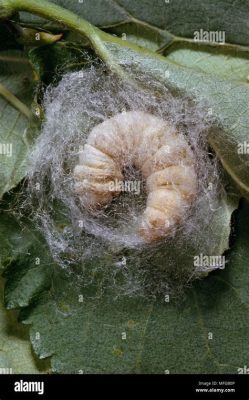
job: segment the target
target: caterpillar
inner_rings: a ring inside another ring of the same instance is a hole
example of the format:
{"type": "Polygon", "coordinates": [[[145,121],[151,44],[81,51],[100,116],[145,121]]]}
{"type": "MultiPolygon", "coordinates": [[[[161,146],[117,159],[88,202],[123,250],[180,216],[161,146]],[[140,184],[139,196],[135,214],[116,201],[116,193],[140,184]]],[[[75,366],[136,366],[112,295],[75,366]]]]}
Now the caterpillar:
{"type": "Polygon", "coordinates": [[[158,241],[170,233],[174,227],[180,223],[197,194],[197,175],[195,170],[194,155],[184,136],[180,133],[166,121],[150,113],[141,111],[130,111],[119,113],[99,124],[92,129],[83,148],[79,153],[79,163],[75,166],[73,174],[74,178],[75,191],[86,209],[91,210],[110,204],[113,198],[119,194],[119,190],[111,191],[110,187],[111,183],[124,180],[123,170],[126,165],[131,165],[140,171],[145,182],[147,197],[145,209],[142,214],[138,230],[140,237],[146,242],[158,241]]]}

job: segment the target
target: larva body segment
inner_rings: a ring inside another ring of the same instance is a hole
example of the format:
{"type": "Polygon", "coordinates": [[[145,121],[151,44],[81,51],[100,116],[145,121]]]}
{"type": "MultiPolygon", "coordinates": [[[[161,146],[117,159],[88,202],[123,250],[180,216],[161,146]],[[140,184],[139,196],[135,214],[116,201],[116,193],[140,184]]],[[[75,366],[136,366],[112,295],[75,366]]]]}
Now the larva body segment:
{"type": "Polygon", "coordinates": [[[165,121],[151,114],[138,111],[132,111],[118,114],[93,128],[79,157],[79,164],[74,169],[75,189],[85,207],[90,209],[109,204],[118,191],[110,191],[110,183],[123,180],[123,168],[128,164],[140,170],[146,182],[146,188],[148,195],[146,206],[139,228],[140,236],[147,242],[152,242],[161,239],[171,231],[174,226],[180,222],[194,198],[197,190],[197,178],[194,166],[194,157],[190,148],[184,137],[177,132],[165,121]]]}

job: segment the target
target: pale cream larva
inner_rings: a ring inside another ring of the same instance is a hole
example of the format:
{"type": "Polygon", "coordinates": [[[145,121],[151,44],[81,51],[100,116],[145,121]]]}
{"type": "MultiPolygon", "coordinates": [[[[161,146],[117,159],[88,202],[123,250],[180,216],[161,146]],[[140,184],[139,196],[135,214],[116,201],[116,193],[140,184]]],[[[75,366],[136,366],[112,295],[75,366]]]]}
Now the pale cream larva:
{"type": "Polygon", "coordinates": [[[141,222],[138,228],[140,235],[144,241],[151,242],[161,239],[171,232],[173,227],[180,223],[196,194],[197,186],[197,178],[194,166],[194,158],[191,150],[184,137],[180,134],[165,121],[149,113],[138,111],[132,111],[124,113],[120,113],[98,125],[93,128],[88,137],[87,142],[79,156],[79,164],[74,168],[75,189],[85,207],[90,210],[109,204],[118,192],[110,191],[111,183],[123,180],[123,167],[128,164],[140,170],[146,182],[147,197],[146,208],[141,218],[141,222]]]}

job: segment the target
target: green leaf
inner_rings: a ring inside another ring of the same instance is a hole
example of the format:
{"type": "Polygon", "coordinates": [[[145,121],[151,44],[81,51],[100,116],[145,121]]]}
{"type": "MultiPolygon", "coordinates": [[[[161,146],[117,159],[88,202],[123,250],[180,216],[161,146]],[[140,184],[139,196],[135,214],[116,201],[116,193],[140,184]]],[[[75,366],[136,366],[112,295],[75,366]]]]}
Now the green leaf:
{"type": "Polygon", "coordinates": [[[7,52],[0,52],[0,83],[1,85],[0,92],[0,158],[1,162],[0,181],[0,198],[6,192],[17,185],[26,174],[26,159],[29,151],[28,136],[34,132],[34,127],[28,117],[18,109],[13,106],[13,101],[6,100],[13,94],[17,97],[13,100],[18,103],[18,108],[24,108],[25,113],[31,113],[29,110],[33,96],[33,88],[32,71],[28,60],[24,57],[22,52],[12,50],[7,52]],[[1,95],[6,90],[8,91],[7,96],[3,97],[1,95]]]}
{"type": "Polygon", "coordinates": [[[46,298],[36,307],[26,311],[26,323],[32,323],[31,338],[36,353],[42,358],[52,354],[52,368],[60,372],[77,372],[82,371],[86,373],[111,372],[122,373],[163,373],[166,369],[173,373],[218,373],[237,373],[239,368],[247,364],[249,347],[247,337],[249,320],[247,287],[248,283],[248,232],[245,227],[249,222],[249,207],[246,203],[240,212],[238,230],[240,237],[231,253],[228,267],[224,270],[212,274],[189,290],[185,299],[176,304],[172,301],[151,303],[144,300],[132,300],[126,299],[114,301],[111,297],[95,301],[85,298],[82,304],[77,301],[79,293],[73,284],[69,293],[68,282],[62,282],[60,288],[55,289],[54,298],[47,302],[46,298]],[[40,339],[36,340],[36,332],[40,332],[40,339]],[[126,339],[122,339],[122,334],[126,333],[126,339]]]}
{"type": "MultiPolygon", "coordinates": [[[[186,300],[179,299],[180,305],[171,300],[167,304],[162,297],[154,301],[145,298],[133,297],[122,297],[116,300],[116,293],[111,290],[105,292],[101,278],[97,276],[94,280],[94,285],[84,287],[84,273],[81,277],[81,268],[77,266],[77,273],[71,272],[57,266],[51,261],[46,248],[31,226],[24,221],[20,227],[5,211],[2,215],[0,230],[2,237],[8,236],[8,252],[15,248],[15,257],[6,259],[4,274],[6,280],[5,291],[5,303],[8,309],[22,308],[21,317],[24,323],[31,324],[30,336],[35,353],[41,358],[51,357],[52,370],[63,373],[92,372],[126,373],[137,372],[163,373],[167,368],[174,372],[194,372],[198,370],[216,372],[221,369],[213,360],[202,356],[205,349],[205,335],[201,326],[196,325],[199,315],[197,311],[192,288],[187,294],[186,300]],[[194,338],[192,345],[187,345],[186,360],[181,360],[179,354],[190,338],[194,338]],[[196,345],[197,361],[189,364],[187,357],[193,358],[192,350],[196,345]],[[176,348],[171,345],[176,338],[176,348]],[[41,263],[36,265],[37,257],[41,263]],[[122,339],[125,333],[127,339],[122,339]]],[[[213,254],[222,254],[228,247],[231,214],[235,207],[234,202],[223,201],[215,214],[213,223],[207,229],[207,235],[217,235],[213,254]]],[[[207,278],[197,286],[197,293],[208,293],[215,284],[207,278]],[[210,287],[206,288],[206,281],[210,283],[210,287]]],[[[106,260],[92,260],[89,266],[89,273],[94,270],[94,261],[103,265],[106,260]]],[[[193,263],[193,254],[187,253],[182,263],[193,263]]],[[[109,254],[109,263],[113,269],[114,257],[109,254]]],[[[220,312],[219,328],[223,323],[222,310],[220,312]]],[[[232,371],[230,363],[223,371],[232,371]]],[[[218,287],[216,294],[218,300],[220,295],[218,287]]],[[[3,248],[7,247],[4,241],[3,248]]]]}
{"type": "Polygon", "coordinates": [[[2,208],[0,215],[1,220],[0,225],[0,247],[1,251],[0,264],[0,272],[2,269],[2,276],[6,279],[5,290],[5,305],[7,309],[22,307],[29,305],[42,291],[46,290],[50,287],[52,270],[51,265],[51,260],[49,256],[49,252],[42,239],[41,236],[31,230],[27,222],[20,224],[12,215],[12,213],[3,209],[7,207],[9,197],[4,197],[2,208]]]}
{"type": "Polygon", "coordinates": [[[204,46],[197,46],[191,43],[184,43],[184,45],[180,43],[175,43],[167,53],[167,60],[177,64],[177,65],[189,68],[194,71],[217,76],[232,81],[241,81],[248,84],[249,82],[249,53],[241,52],[236,48],[228,50],[217,45],[216,47],[204,46]]]}
{"type": "MultiPolygon", "coordinates": [[[[49,366],[47,361],[43,362],[35,358],[32,353],[30,343],[28,339],[28,329],[17,322],[15,312],[6,312],[1,300],[0,305],[0,373],[11,373],[20,374],[24,372],[32,374],[36,373],[36,374],[48,371],[49,366]]],[[[3,294],[3,283],[0,279],[0,289],[1,299],[3,294]]]]}
{"type": "MultiPolygon", "coordinates": [[[[224,31],[226,36],[226,43],[234,43],[248,46],[249,42],[249,37],[247,23],[249,12],[249,4],[248,0],[240,1],[240,3],[234,4],[233,0],[228,0],[226,4],[212,0],[207,2],[203,0],[189,0],[186,4],[179,0],[170,1],[166,0],[152,0],[154,1],[142,0],[135,2],[132,0],[82,0],[78,1],[70,0],[53,0],[52,2],[70,10],[97,26],[119,35],[126,33],[127,39],[136,43],[154,50],[162,47],[166,47],[174,40],[178,38],[188,38],[193,40],[195,31],[202,29],[208,31],[224,31]],[[224,19],[224,11],[226,15],[224,19]]],[[[25,24],[33,26],[36,25],[49,29],[58,29],[55,23],[27,13],[22,12],[20,15],[21,21],[25,24]]]]}
{"type": "Polygon", "coordinates": [[[249,42],[249,35],[247,27],[247,21],[249,13],[249,2],[245,0],[235,4],[232,0],[229,0],[225,3],[214,0],[204,1],[206,0],[190,0],[186,3],[181,0],[168,1],[162,0],[155,0],[151,1],[143,0],[136,2],[132,0],[116,0],[114,4],[118,4],[130,15],[136,19],[144,21],[151,25],[167,31],[177,36],[193,38],[194,31],[201,29],[209,31],[215,31],[217,30],[226,32],[226,43],[238,43],[247,45],[249,42]],[[224,19],[224,12],[226,16],[224,19]]]}
{"type": "Polygon", "coordinates": [[[49,288],[51,284],[51,274],[52,276],[51,260],[49,263],[44,256],[44,254],[48,254],[48,250],[38,242],[36,245],[39,251],[35,250],[35,252],[31,247],[28,252],[23,254],[17,259],[8,264],[8,267],[5,273],[3,273],[3,277],[8,280],[5,286],[5,306],[7,309],[11,309],[19,307],[25,307],[27,306],[38,297],[41,292],[49,288]]]}
{"type": "MultiPolygon", "coordinates": [[[[74,12],[74,13],[87,19],[95,25],[102,26],[108,26],[128,20],[127,14],[117,3],[107,0],[93,0],[95,1],[87,0],[80,1],[68,0],[56,0],[52,2],[61,6],[74,12]]],[[[25,12],[20,12],[20,19],[23,23],[31,25],[36,25],[45,26],[46,28],[50,28],[54,26],[54,23],[49,22],[42,18],[29,14],[25,12]]]]}
{"type": "Polygon", "coordinates": [[[10,263],[19,256],[28,252],[28,249],[31,245],[33,241],[33,237],[27,235],[24,230],[21,234],[21,229],[14,219],[10,217],[6,211],[5,213],[1,212],[0,217],[1,215],[0,232],[0,241],[1,245],[0,246],[1,250],[0,263],[0,269],[3,270],[5,266],[10,263]]]}

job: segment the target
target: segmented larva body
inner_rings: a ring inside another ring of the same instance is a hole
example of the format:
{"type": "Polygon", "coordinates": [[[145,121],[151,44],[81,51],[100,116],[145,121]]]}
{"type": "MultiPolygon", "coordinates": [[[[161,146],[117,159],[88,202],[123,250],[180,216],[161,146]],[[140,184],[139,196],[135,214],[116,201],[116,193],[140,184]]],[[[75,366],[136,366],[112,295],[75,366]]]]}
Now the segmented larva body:
{"type": "Polygon", "coordinates": [[[142,215],[138,232],[145,242],[151,242],[161,239],[171,232],[173,226],[180,223],[196,194],[197,188],[197,178],[194,166],[194,156],[185,138],[173,128],[164,120],[149,113],[138,111],[132,111],[124,113],[120,113],[94,127],[90,133],[82,151],[79,156],[79,163],[74,169],[75,189],[85,207],[89,210],[109,204],[118,193],[110,190],[111,183],[124,180],[123,170],[126,165],[132,165],[141,172],[146,184],[146,190],[148,195],[145,210],[142,215]]]}

